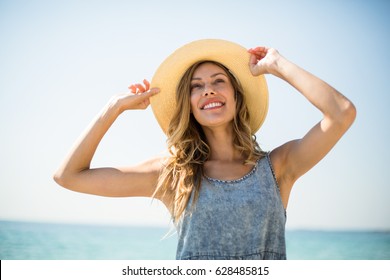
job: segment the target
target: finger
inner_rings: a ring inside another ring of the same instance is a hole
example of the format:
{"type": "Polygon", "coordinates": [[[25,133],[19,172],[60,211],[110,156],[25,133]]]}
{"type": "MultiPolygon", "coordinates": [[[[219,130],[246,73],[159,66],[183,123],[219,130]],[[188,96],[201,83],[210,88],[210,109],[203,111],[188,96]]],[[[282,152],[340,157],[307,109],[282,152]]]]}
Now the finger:
{"type": "Polygon", "coordinates": [[[150,103],[150,99],[153,95],[157,94],[160,90],[157,88],[152,88],[152,89],[146,92],[142,93],[139,94],[135,96],[135,97],[137,101],[136,101],[139,107],[140,108],[144,109],[148,107],[150,103]]]}
{"type": "Polygon", "coordinates": [[[136,86],[133,84],[128,87],[130,89],[131,93],[136,94],[137,90],[136,86]]]}
{"type": "Polygon", "coordinates": [[[146,100],[147,99],[151,97],[160,92],[160,89],[158,88],[153,88],[148,91],[141,93],[140,92],[137,96],[140,101],[146,100]]]}
{"type": "Polygon", "coordinates": [[[257,64],[260,60],[264,58],[265,57],[261,55],[256,53],[251,53],[250,58],[250,64],[257,64]]]}
{"type": "Polygon", "coordinates": [[[256,52],[261,51],[267,51],[268,48],[264,46],[257,46],[259,47],[252,48],[250,49],[256,52]]]}
{"type": "Polygon", "coordinates": [[[256,59],[258,61],[252,63],[255,63],[263,58],[264,58],[265,55],[259,52],[253,51],[252,51],[248,53],[252,54],[251,55],[250,59],[252,60],[256,59]]]}
{"type": "Polygon", "coordinates": [[[267,53],[268,52],[268,48],[266,47],[255,47],[257,48],[252,48],[248,50],[248,52],[255,55],[264,57],[267,53]]]}
{"type": "Polygon", "coordinates": [[[148,80],[144,79],[143,82],[145,86],[146,91],[148,91],[150,88],[150,84],[148,80]]]}
{"type": "Polygon", "coordinates": [[[143,94],[147,95],[149,97],[153,96],[159,93],[160,91],[160,89],[155,87],[156,88],[152,88],[148,91],[143,94]]]}
{"type": "Polygon", "coordinates": [[[249,62],[250,65],[254,65],[257,64],[258,60],[256,56],[257,55],[255,55],[251,53],[250,57],[249,62]]]}
{"type": "Polygon", "coordinates": [[[135,86],[137,89],[138,90],[137,93],[142,93],[146,91],[145,87],[141,84],[135,84],[135,86]]]}

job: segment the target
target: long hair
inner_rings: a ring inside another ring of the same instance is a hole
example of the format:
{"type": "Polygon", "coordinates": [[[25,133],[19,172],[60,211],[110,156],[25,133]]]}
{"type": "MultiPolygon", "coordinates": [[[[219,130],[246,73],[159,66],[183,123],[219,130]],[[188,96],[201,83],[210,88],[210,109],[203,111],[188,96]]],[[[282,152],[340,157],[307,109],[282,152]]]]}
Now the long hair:
{"type": "Polygon", "coordinates": [[[209,158],[210,152],[210,148],[202,128],[196,120],[191,112],[190,98],[191,86],[191,80],[196,69],[203,63],[210,62],[215,64],[223,69],[231,82],[235,92],[236,108],[236,113],[233,121],[234,147],[245,157],[245,164],[255,164],[256,160],[264,155],[257,142],[255,135],[252,135],[249,124],[250,116],[246,105],[245,98],[242,87],[239,82],[231,72],[223,65],[217,62],[211,61],[200,61],[191,66],[184,74],[178,85],[176,92],[176,107],[167,131],[167,144],[170,155],[164,164],[164,167],[160,175],[154,196],[158,195],[165,197],[169,203],[169,207],[175,222],[178,222],[185,210],[193,191],[194,193],[193,205],[195,204],[199,194],[204,164],[209,158]]]}

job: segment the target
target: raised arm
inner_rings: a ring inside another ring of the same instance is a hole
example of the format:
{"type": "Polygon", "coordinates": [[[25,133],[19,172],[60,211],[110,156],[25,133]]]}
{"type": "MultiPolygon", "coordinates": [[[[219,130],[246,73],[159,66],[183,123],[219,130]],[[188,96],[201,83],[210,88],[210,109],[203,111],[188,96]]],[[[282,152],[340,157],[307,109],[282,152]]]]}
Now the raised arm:
{"type": "Polygon", "coordinates": [[[249,64],[253,75],[258,75],[267,73],[272,74],[286,81],[299,91],[306,99],[322,112],[323,116],[322,120],[318,123],[302,138],[291,141],[275,149],[271,153],[271,160],[274,166],[275,172],[280,188],[283,202],[286,208],[291,188],[296,180],[320,161],[334,146],[352,124],[356,115],[356,110],[351,101],[325,82],[289,61],[278,53],[275,49],[263,47],[258,47],[250,50],[251,55],[249,64]]]}
{"type": "Polygon", "coordinates": [[[118,95],[112,98],[95,119],[76,142],[70,152],[54,175],[54,180],[60,185],[71,190],[79,192],[104,196],[116,197],[133,196],[152,196],[157,182],[161,165],[161,159],[156,158],[132,167],[116,168],[101,168],[91,169],[90,166],[92,159],[99,144],[103,137],[120,114],[126,110],[137,109],[144,109],[148,107],[150,97],[159,92],[157,88],[149,89],[149,83],[145,80],[144,85],[138,84],[129,87],[131,92],[127,94],[118,95]]]}

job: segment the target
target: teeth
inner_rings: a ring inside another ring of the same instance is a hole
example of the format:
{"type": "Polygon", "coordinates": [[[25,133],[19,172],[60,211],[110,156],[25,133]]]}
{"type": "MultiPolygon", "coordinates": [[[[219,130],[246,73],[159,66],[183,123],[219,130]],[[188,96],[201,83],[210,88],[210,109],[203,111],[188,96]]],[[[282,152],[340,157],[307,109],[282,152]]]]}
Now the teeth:
{"type": "Polygon", "coordinates": [[[210,103],[203,107],[203,109],[207,109],[216,107],[224,105],[222,103],[218,102],[212,102],[214,103],[210,103]]]}

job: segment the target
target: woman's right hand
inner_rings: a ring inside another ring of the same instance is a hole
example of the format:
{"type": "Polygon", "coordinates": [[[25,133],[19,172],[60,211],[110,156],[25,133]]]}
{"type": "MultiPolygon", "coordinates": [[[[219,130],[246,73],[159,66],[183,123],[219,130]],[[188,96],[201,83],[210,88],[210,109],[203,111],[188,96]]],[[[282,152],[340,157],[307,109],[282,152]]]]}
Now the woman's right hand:
{"type": "Polygon", "coordinates": [[[151,197],[154,193],[161,167],[161,158],[156,158],[132,167],[110,168],[105,167],[97,168],[91,168],[91,162],[97,148],[102,139],[108,130],[117,118],[119,114],[126,110],[147,108],[150,103],[149,98],[158,93],[160,89],[156,88],[150,89],[150,85],[148,81],[144,79],[143,84],[136,84],[129,86],[130,92],[126,94],[122,94],[114,96],[98,115],[77,141],[54,175],[54,180],[60,185],[71,190],[85,193],[111,197],[142,196],[151,197]]]}
{"type": "Polygon", "coordinates": [[[150,88],[150,83],[144,78],[143,84],[137,83],[139,84],[133,84],[129,86],[130,93],[120,94],[115,96],[112,101],[114,103],[118,106],[121,112],[126,110],[139,109],[145,109],[149,106],[150,102],[150,97],[160,92],[159,88],[150,88]]]}

